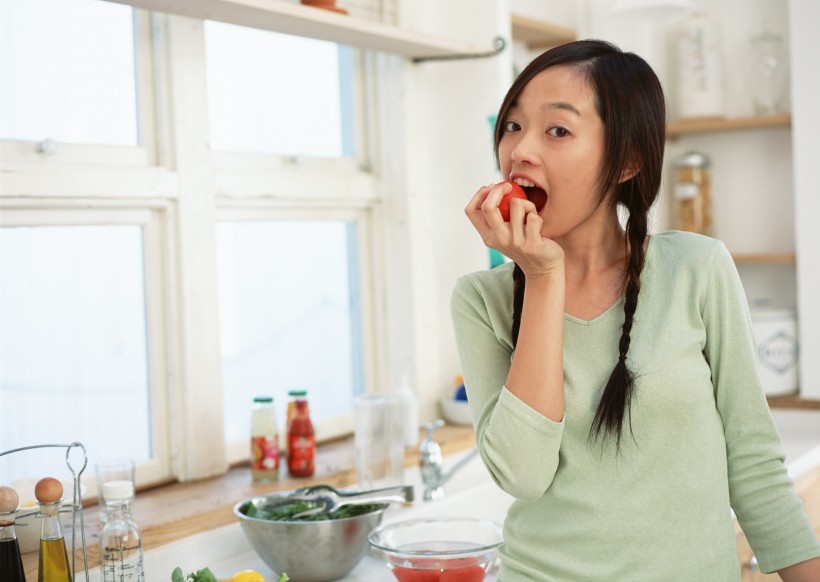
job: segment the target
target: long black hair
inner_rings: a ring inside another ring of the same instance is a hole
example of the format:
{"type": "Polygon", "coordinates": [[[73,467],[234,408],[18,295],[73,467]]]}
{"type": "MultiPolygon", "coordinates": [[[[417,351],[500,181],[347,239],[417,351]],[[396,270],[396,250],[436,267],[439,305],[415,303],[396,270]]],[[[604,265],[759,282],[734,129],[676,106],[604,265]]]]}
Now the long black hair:
{"type": "MultiPolygon", "coordinates": [[[[621,205],[628,213],[625,228],[624,322],[618,348],[618,360],[605,386],[590,429],[590,436],[613,435],[619,446],[625,418],[629,418],[630,405],[634,390],[634,376],[627,363],[631,332],[640,290],[640,277],[645,261],[644,243],[647,233],[648,212],[656,198],[660,187],[665,140],[666,108],[661,84],[651,67],[639,56],[621,50],[611,43],[595,40],[582,40],[555,47],[537,57],[518,75],[506,95],[499,110],[494,133],[495,154],[497,158],[508,112],[531,79],[544,70],[558,66],[574,66],[586,79],[594,93],[596,109],[604,125],[604,155],[600,181],[600,204],[621,205]],[[623,182],[620,177],[630,168],[639,169],[635,175],[623,182]]],[[[526,281],[522,269],[515,264],[512,334],[513,344],[517,343],[526,281]]]]}

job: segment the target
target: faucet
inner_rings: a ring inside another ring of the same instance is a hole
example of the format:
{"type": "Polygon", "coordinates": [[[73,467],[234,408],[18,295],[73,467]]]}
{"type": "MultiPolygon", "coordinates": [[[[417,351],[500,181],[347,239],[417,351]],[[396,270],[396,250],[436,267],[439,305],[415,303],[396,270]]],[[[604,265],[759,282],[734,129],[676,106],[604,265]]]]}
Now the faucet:
{"type": "Polygon", "coordinates": [[[423,428],[427,430],[427,435],[420,444],[419,451],[419,462],[422,479],[425,488],[423,498],[426,501],[443,499],[445,494],[443,486],[457,471],[478,454],[478,448],[474,449],[468,453],[451,468],[447,473],[443,473],[443,458],[440,445],[433,437],[435,430],[445,425],[444,420],[438,419],[431,423],[424,423],[423,428]]]}

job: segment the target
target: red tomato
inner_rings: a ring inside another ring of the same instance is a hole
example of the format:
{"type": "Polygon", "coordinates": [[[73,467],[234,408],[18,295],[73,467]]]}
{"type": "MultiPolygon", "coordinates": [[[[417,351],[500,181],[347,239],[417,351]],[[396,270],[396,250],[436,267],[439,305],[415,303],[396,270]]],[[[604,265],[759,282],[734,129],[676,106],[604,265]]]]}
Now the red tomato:
{"type": "Polygon", "coordinates": [[[512,187],[511,191],[503,195],[503,196],[499,204],[499,210],[504,221],[509,222],[510,220],[510,207],[511,199],[514,198],[526,199],[526,195],[522,187],[513,182],[503,182],[511,185],[512,187]]]}
{"type": "Polygon", "coordinates": [[[398,567],[394,567],[392,571],[399,582],[439,582],[440,578],[440,570],[425,570],[410,568],[398,567]]]}
{"type": "Polygon", "coordinates": [[[447,569],[442,572],[438,582],[482,582],[485,577],[485,572],[483,568],[479,566],[472,566],[464,568],[447,569]]]}

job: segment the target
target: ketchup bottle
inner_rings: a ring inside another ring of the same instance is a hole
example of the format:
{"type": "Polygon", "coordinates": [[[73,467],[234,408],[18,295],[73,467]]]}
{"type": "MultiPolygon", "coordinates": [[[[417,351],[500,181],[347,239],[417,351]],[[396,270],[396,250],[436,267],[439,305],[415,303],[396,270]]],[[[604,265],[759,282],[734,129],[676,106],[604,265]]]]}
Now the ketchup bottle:
{"type": "Polygon", "coordinates": [[[313,475],[315,470],[315,458],[316,448],[314,428],[309,415],[308,403],[306,398],[296,398],[294,415],[290,423],[288,435],[288,469],[291,476],[298,477],[309,477],[313,475]]]}

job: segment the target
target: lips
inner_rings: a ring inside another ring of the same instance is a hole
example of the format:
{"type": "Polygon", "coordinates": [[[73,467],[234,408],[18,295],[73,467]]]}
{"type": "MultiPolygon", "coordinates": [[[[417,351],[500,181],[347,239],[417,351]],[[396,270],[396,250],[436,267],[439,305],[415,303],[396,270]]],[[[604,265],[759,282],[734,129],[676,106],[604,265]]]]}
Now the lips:
{"type": "Polygon", "coordinates": [[[510,179],[519,185],[523,188],[528,200],[529,200],[535,205],[537,212],[541,212],[547,202],[549,197],[545,190],[537,185],[530,179],[518,176],[510,179]]]}

